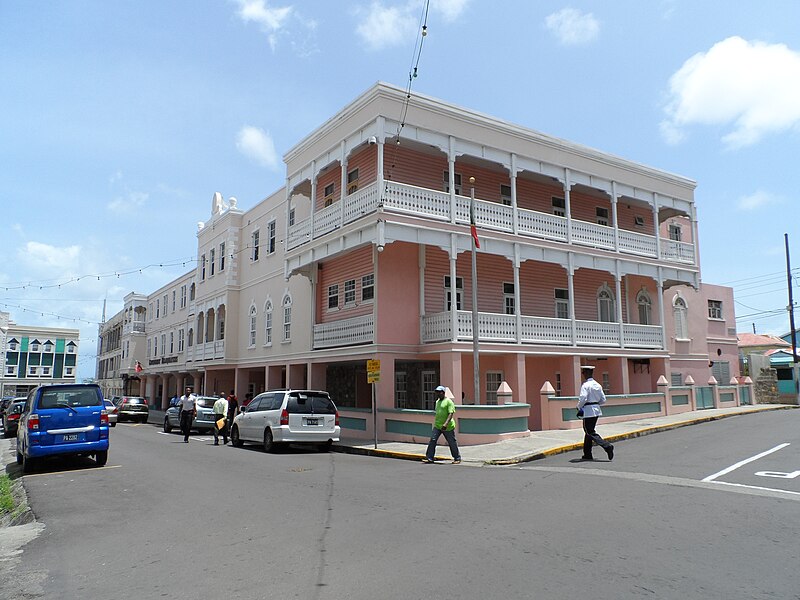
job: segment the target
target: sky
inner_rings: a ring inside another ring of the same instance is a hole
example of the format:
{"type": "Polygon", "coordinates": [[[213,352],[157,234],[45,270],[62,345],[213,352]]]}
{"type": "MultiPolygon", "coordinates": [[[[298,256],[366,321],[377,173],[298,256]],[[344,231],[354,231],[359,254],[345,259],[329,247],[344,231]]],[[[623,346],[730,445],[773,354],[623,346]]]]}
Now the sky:
{"type": "Polygon", "coordinates": [[[796,197],[800,131],[800,5],[796,0],[585,0],[376,0],[47,0],[0,0],[0,306],[17,324],[80,328],[79,378],[94,376],[98,322],[120,310],[127,292],[149,293],[194,267],[197,222],[209,220],[212,195],[235,196],[241,209],[251,208],[285,184],[282,156],[295,144],[379,80],[406,87],[427,6],[427,27],[412,91],[482,112],[500,119],[695,180],[702,281],[734,287],[738,331],[782,334],[790,331],[784,234],[788,234],[795,298],[800,297],[800,205],[796,197]]]}

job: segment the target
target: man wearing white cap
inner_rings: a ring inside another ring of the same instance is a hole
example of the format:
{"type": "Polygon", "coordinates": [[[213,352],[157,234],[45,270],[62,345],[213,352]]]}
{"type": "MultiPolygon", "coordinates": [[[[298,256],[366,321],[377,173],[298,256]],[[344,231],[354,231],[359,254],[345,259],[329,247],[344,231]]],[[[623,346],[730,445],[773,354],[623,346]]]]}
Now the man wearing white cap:
{"type": "Polygon", "coordinates": [[[427,449],[425,458],[423,460],[424,463],[433,463],[435,458],[435,450],[440,435],[444,435],[448,443],[453,459],[453,464],[461,464],[461,457],[455,435],[455,423],[454,419],[455,409],[455,405],[452,399],[445,397],[446,388],[440,385],[434,390],[437,398],[435,408],[435,419],[431,437],[427,449]]]}
{"type": "Polygon", "coordinates": [[[594,366],[582,366],[581,371],[585,380],[581,387],[577,406],[578,416],[583,420],[584,438],[582,460],[593,460],[592,451],[593,442],[602,447],[606,452],[610,461],[614,458],[614,446],[602,438],[595,430],[598,419],[602,414],[600,406],[606,403],[606,398],[601,385],[593,379],[594,366]]]}

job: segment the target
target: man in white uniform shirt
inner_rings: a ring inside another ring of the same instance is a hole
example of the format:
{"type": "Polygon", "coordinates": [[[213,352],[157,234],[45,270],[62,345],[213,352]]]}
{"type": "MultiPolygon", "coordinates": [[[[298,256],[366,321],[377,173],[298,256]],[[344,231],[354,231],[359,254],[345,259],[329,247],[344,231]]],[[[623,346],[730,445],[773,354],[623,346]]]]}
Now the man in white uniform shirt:
{"type": "Polygon", "coordinates": [[[188,443],[193,420],[196,414],[196,397],[193,393],[193,387],[187,386],[184,394],[180,399],[178,403],[180,420],[180,428],[184,436],[184,442],[188,443]]]}
{"type": "Polygon", "coordinates": [[[607,453],[609,461],[613,460],[614,454],[614,446],[602,438],[595,430],[598,419],[602,414],[600,406],[606,403],[606,397],[601,385],[593,379],[594,366],[582,366],[581,371],[585,381],[581,387],[577,407],[579,417],[583,419],[584,439],[582,460],[593,461],[592,450],[593,442],[602,447],[607,453]]]}

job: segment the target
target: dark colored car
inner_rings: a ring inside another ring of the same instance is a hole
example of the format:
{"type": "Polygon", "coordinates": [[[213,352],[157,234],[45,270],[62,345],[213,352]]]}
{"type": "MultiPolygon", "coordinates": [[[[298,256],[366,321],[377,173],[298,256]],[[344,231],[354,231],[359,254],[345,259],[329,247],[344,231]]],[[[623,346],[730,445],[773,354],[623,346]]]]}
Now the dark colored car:
{"type": "Polygon", "coordinates": [[[16,435],[20,416],[23,411],[25,404],[25,398],[17,398],[7,406],[2,416],[2,421],[5,439],[16,435]]]}
{"type": "Polygon", "coordinates": [[[57,384],[36,387],[28,396],[19,422],[16,443],[16,459],[26,473],[31,471],[35,463],[46,457],[70,455],[81,456],[94,456],[98,466],[103,466],[107,463],[109,444],[109,430],[108,417],[100,387],[95,384],[57,384]]]}
{"type": "Polygon", "coordinates": [[[131,396],[122,396],[117,404],[117,418],[119,423],[125,420],[139,421],[146,424],[149,416],[149,408],[146,401],[143,397],[131,396]]]}

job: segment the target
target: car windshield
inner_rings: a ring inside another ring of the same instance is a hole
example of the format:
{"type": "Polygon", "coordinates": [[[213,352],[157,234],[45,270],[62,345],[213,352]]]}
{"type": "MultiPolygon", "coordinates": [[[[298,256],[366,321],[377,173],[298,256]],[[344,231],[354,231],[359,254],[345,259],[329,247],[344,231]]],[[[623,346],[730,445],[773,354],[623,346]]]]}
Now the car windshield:
{"type": "Polygon", "coordinates": [[[296,393],[291,393],[287,403],[287,412],[295,414],[335,414],[336,409],[333,403],[327,394],[298,392],[296,393]]]}
{"type": "Polygon", "coordinates": [[[125,402],[129,404],[146,404],[146,402],[144,398],[138,397],[130,397],[125,399],[125,402]]]}
{"type": "Polygon", "coordinates": [[[45,409],[63,407],[101,406],[101,398],[95,388],[88,388],[80,386],[74,387],[59,387],[55,389],[45,389],[42,393],[39,403],[39,408],[45,409]]]}
{"type": "Polygon", "coordinates": [[[196,400],[196,404],[198,407],[209,408],[213,407],[214,403],[220,398],[210,397],[198,397],[196,400]]]}

